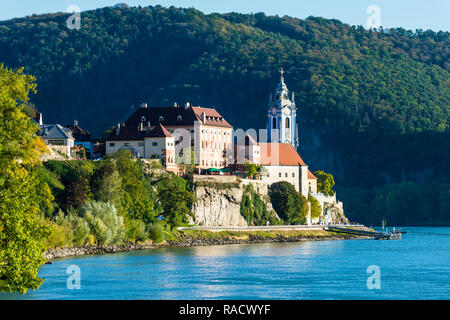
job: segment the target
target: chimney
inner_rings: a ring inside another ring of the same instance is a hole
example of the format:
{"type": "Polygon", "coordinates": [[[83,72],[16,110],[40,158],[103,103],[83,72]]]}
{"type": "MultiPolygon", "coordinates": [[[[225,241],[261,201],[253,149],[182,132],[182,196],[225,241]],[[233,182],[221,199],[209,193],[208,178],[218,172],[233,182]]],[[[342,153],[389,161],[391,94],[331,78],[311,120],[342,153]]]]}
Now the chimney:
{"type": "Polygon", "coordinates": [[[188,109],[190,107],[190,103],[188,102],[186,102],[185,105],[185,109],[188,109]]]}
{"type": "Polygon", "coordinates": [[[143,131],[144,129],[144,123],[142,122],[140,122],[139,127],[139,131],[143,131]]]}
{"type": "Polygon", "coordinates": [[[39,113],[39,126],[43,126],[43,120],[42,113],[39,113]]]}
{"type": "Polygon", "coordinates": [[[120,127],[121,127],[120,123],[118,123],[116,129],[116,136],[118,136],[120,132],[120,127]]]}
{"type": "Polygon", "coordinates": [[[151,124],[149,120],[147,123],[147,129],[146,127],[147,133],[149,133],[151,129],[151,124]]]}
{"type": "Polygon", "coordinates": [[[78,126],[78,120],[74,120],[73,123],[74,128],[75,127],[78,126]]]}
{"type": "Polygon", "coordinates": [[[140,106],[140,108],[147,108],[147,103],[142,103],[140,106]]]}
{"type": "Polygon", "coordinates": [[[205,112],[202,112],[201,117],[202,115],[202,122],[205,123],[206,121],[206,116],[205,112]]]}

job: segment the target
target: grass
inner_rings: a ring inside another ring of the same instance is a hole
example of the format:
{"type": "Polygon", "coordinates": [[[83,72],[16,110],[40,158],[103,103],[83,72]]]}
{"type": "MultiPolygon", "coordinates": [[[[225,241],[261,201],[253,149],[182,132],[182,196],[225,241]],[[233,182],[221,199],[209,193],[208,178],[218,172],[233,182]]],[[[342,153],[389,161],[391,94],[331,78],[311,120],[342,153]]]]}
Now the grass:
{"type": "Polygon", "coordinates": [[[281,237],[286,239],[293,238],[315,238],[313,239],[321,238],[325,238],[334,236],[338,236],[338,234],[334,232],[330,232],[323,230],[300,230],[278,231],[225,231],[215,232],[204,230],[184,230],[177,232],[178,238],[181,236],[190,237],[196,239],[228,239],[247,240],[251,237],[261,237],[269,239],[276,239],[281,237]]]}

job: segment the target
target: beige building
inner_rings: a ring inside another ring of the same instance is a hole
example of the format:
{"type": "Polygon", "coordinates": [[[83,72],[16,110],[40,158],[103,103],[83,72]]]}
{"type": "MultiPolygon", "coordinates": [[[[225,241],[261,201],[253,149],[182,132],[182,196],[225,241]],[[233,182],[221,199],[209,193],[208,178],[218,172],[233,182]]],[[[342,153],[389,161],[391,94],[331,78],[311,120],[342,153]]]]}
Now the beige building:
{"type": "Polygon", "coordinates": [[[161,159],[164,165],[166,166],[175,164],[175,141],[173,136],[163,125],[159,124],[153,128],[133,127],[122,127],[119,123],[113,132],[108,137],[106,140],[106,154],[112,154],[119,150],[125,149],[131,151],[134,156],[138,158],[157,159],[161,159]]]}
{"type": "Polygon", "coordinates": [[[214,109],[210,108],[194,107],[187,104],[183,108],[176,104],[172,107],[154,107],[150,108],[144,103],[129,118],[125,123],[119,124],[106,140],[106,154],[111,154],[120,149],[127,148],[137,157],[142,158],[163,157],[163,153],[172,152],[166,157],[170,163],[179,165],[189,163],[194,155],[194,160],[200,169],[205,168],[223,168],[229,164],[228,156],[232,147],[233,127],[214,109]],[[163,137],[151,136],[154,129],[160,127],[159,134],[164,133],[163,137]],[[155,138],[165,138],[158,142],[155,138]],[[167,137],[170,133],[171,139],[167,137]]]}

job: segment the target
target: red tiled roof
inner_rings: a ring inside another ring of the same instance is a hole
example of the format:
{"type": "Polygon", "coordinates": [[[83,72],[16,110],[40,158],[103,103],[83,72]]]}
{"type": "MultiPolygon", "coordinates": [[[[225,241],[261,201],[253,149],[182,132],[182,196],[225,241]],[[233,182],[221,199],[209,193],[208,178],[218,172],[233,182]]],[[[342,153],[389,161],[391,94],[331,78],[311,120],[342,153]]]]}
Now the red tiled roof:
{"type": "Polygon", "coordinates": [[[317,178],[308,168],[308,179],[317,179],[317,178]]]}
{"type": "Polygon", "coordinates": [[[288,143],[260,143],[260,161],[261,165],[269,165],[292,166],[296,166],[300,165],[302,166],[306,166],[306,164],[292,145],[288,143]]]}
{"type": "Polygon", "coordinates": [[[199,121],[202,121],[203,113],[205,113],[205,119],[206,117],[204,124],[208,125],[226,127],[233,127],[214,109],[210,108],[196,107],[192,107],[192,109],[196,116],[199,121]]]}

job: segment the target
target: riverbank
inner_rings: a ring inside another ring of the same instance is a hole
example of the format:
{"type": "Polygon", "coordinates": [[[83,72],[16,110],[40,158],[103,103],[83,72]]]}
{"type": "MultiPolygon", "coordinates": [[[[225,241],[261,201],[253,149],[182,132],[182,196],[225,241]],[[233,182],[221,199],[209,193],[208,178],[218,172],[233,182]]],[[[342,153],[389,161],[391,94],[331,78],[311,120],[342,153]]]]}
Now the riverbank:
{"type": "Polygon", "coordinates": [[[186,230],[178,232],[172,238],[161,243],[153,243],[150,241],[143,243],[126,243],[119,245],[68,247],[49,249],[44,253],[44,257],[47,261],[51,261],[55,259],[89,255],[97,255],[144,250],[159,248],[182,247],[204,246],[238,244],[252,244],[257,243],[280,242],[316,241],[337,240],[364,239],[369,237],[353,235],[340,234],[323,230],[294,231],[248,232],[232,232],[228,231],[218,232],[214,232],[202,230],[186,230]]]}

